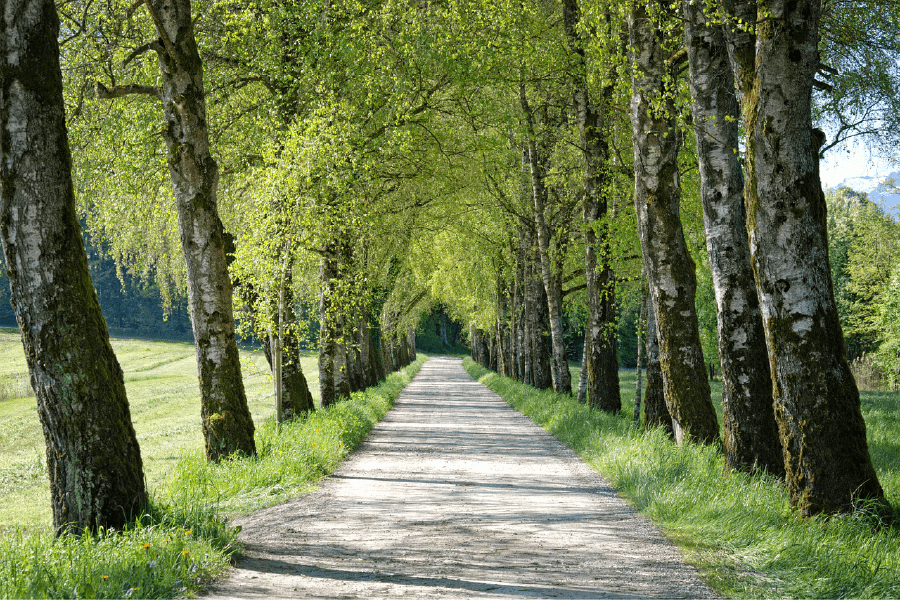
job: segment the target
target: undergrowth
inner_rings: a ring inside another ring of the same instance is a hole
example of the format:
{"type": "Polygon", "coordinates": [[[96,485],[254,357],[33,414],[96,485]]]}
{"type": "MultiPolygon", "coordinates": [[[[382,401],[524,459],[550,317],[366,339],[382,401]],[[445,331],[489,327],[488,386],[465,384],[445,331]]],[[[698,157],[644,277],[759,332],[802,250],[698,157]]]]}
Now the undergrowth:
{"type": "MultiPolygon", "coordinates": [[[[768,475],[724,474],[724,459],[718,449],[690,443],[678,448],[660,430],[646,431],[623,413],[611,415],[576,402],[575,398],[536,389],[490,372],[468,359],[464,362],[468,372],[576,452],[597,471],[603,474],[630,503],[657,523],[697,566],[709,584],[726,597],[788,597],[821,598],[900,597],[900,527],[881,522],[875,512],[862,508],[854,514],[803,519],[790,507],[785,487],[768,475]]],[[[896,500],[896,466],[875,462],[889,498],[896,500]]]]}
{"type": "Polygon", "coordinates": [[[350,398],[277,427],[271,418],[256,429],[257,457],[233,458],[218,464],[208,464],[201,451],[190,451],[178,462],[166,486],[157,494],[146,513],[124,530],[55,537],[49,534],[18,531],[0,537],[0,598],[167,598],[195,594],[205,583],[225,571],[234,552],[237,529],[227,525],[227,518],[281,502],[311,489],[325,475],[333,471],[357,447],[374,425],[387,414],[400,392],[426,360],[422,356],[410,366],[390,375],[376,387],[352,394],[350,398]]]}

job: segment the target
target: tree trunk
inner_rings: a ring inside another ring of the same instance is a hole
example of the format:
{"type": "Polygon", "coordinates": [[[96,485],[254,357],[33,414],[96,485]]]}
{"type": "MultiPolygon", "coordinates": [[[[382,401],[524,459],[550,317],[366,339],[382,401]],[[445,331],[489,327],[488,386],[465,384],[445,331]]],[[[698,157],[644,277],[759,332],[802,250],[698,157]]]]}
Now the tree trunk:
{"type": "Polygon", "coordinates": [[[538,272],[536,254],[534,246],[534,235],[530,229],[526,229],[525,307],[526,369],[530,369],[530,373],[526,372],[528,383],[539,389],[548,389],[552,387],[552,375],[547,340],[548,304],[544,285],[538,272]]]}
{"type": "Polygon", "coordinates": [[[633,419],[635,421],[640,421],[640,415],[642,396],[642,349],[644,346],[644,329],[646,329],[648,292],[645,282],[645,274],[642,268],[640,283],[640,292],[641,298],[639,314],[636,326],[637,351],[635,389],[633,419]]]}
{"type": "Polygon", "coordinates": [[[65,119],[57,38],[60,24],[51,0],[8,0],[0,17],[0,230],[12,300],[21,334],[45,440],[54,527],[57,533],[100,528],[122,528],[144,509],[147,501],[140,452],[131,420],[121,368],[116,360],[90,277],[76,213],[65,119]]]}
{"type": "Polygon", "coordinates": [[[406,366],[411,363],[408,341],[405,334],[399,331],[397,331],[394,336],[398,349],[399,355],[397,370],[406,366]]]}
{"type": "Polygon", "coordinates": [[[202,421],[208,460],[217,461],[236,452],[246,455],[255,455],[254,429],[245,394],[234,328],[231,284],[227,268],[223,228],[217,212],[218,167],[209,150],[202,65],[194,37],[189,0],[149,0],[147,4],[160,38],[157,49],[162,79],[162,93],[166,125],[162,133],[167,145],[169,170],[174,192],[182,245],[187,267],[188,289],[200,381],[202,421]]]}
{"type": "Polygon", "coordinates": [[[726,468],[751,472],[760,469],[780,477],[784,477],[784,460],[773,408],[772,387],[764,335],[751,262],[743,198],[743,176],[738,155],[738,120],[740,113],[722,27],[708,25],[700,3],[694,0],[685,0],[683,7],[685,18],[685,41],[689,64],[694,128],[697,144],[706,240],[717,306],[718,342],[723,388],[724,445],[726,468]]]}
{"type": "Polygon", "coordinates": [[[587,362],[591,347],[590,336],[590,324],[586,322],[583,344],[581,367],[576,398],[578,403],[582,403],[586,402],[587,394],[587,362]]]}
{"type": "Polygon", "coordinates": [[[333,373],[336,399],[349,398],[351,389],[349,374],[349,363],[348,359],[349,349],[349,344],[346,337],[344,327],[344,316],[339,316],[336,320],[335,328],[334,361],[333,373]]]}
{"type": "Polygon", "coordinates": [[[552,373],[553,390],[558,393],[571,394],[572,390],[565,345],[563,337],[562,298],[560,272],[554,271],[550,254],[550,229],[546,221],[545,214],[547,203],[547,191],[544,180],[544,168],[543,159],[538,152],[533,115],[527,101],[524,84],[520,88],[520,98],[527,131],[527,149],[532,187],[532,197],[535,213],[535,222],[539,266],[548,304],[553,362],[552,373]]]}
{"type": "Polygon", "coordinates": [[[320,323],[318,364],[319,372],[320,402],[322,407],[326,407],[335,403],[337,399],[335,384],[335,364],[337,337],[335,309],[333,305],[335,293],[334,289],[337,276],[337,260],[336,251],[332,244],[326,247],[320,273],[320,291],[319,314],[320,323]]]}
{"type": "MultiPolygon", "coordinates": [[[[719,430],[701,349],[695,305],[695,267],[685,243],[679,212],[681,193],[677,160],[680,136],[675,121],[676,110],[671,95],[664,92],[669,58],[661,44],[662,34],[648,16],[647,6],[637,3],[628,19],[633,69],[631,111],[635,173],[635,203],[642,250],[648,276],[650,295],[656,317],[666,402],[673,418],[673,426],[678,444],[688,439],[708,444],[719,443],[719,430]],[[654,106],[659,100],[663,100],[664,110],[654,106]]],[[[658,6],[664,15],[666,8],[658,6]]]]}
{"type": "Polygon", "coordinates": [[[647,382],[644,403],[644,426],[648,429],[662,426],[669,436],[674,438],[674,433],[672,425],[672,418],[665,400],[662,370],[660,360],[656,318],[652,303],[648,301],[646,305],[647,311],[647,382]]]}
{"type": "Polygon", "coordinates": [[[359,359],[361,364],[364,383],[364,387],[370,387],[377,384],[380,378],[378,377],[374,359],[375,353],[372,346],[371,339],[371,332],[368,326],[368,318],[365,310],[361,310],[358,315],[359,345],[359,359]]]}
{"type": "MultiPolygon", "coordinates": [[[[583,221],[585,229],[585,266],[588,318],[585,328],[585,350],[582,373],[585,377],[585,397],[588,403],[608,412],[615,413],[622,409],[618,375],[615,302],[615,276],[609,264],[610,251],[607,226],[604,221],[607,215],[607,205],[603,189],[608,185],[603,168],[609,154],[605,118],[613,90],[612,86],[601,87],[598,105],[591,103],[587,82],[584,45],[577,28],[581,15],[577,0],[563,0],[564,27],[569,45],[576,58],[572,73],[576,119],[578,125],[584,166],[583,191],[583,221]]],[[[579,400],[582,387],[579,383],[579,400]]]]}
{"type": "Polygon", "coordinates": [[[407,340],[409,363],[410,364],[415,361],[417,357],[416,340],[416,336],[415,327],[410,326],[407,331],[406,340],[407,340]]]}
{"type": "MultiPolygon", "coordinates": [[[[315,409],[313,398],[309,389],[308,383],[302,371],[300,363],[300,349],[296,333],[286,333],[282,339],[283,354],[282,373],[282,389],[283,393],[282,404],[283,417],[287,419],[315,409]]],[[[294,311],[294,300],[291,285],[291,274],[289,274],[285,286],[285,293],[283,313],[284,323],[294,324],[298,321],[294,311]]]]}
{"type": "Polygon", "coordinates": [[[528,385],[533,385],[534,379],[533,374],[531,350],[531,305],[533,301],[530,294],[531,284],[531,264],[529,260],[531,255],[531,239],[530,232],[525,225],[520,225],[518,229],[517,268],[517,279],[519,290],[518,329],[517,328],[519,358],[520,362],[520,381],[528,385]]]}
{"type": "Polygon", "coordinates": [[[825,201],[819,176],[818,152],[825,136],[811,127],[811,94],[813,79],[819,63],[818,26],[821,10],[819,0],[800,0],[794,3],[759,3],[759,12],[768,15],[757,27],[756,81],[746,101],[747,163],[752,166],[747,204],[747,224],[773,380],[776,414],[784,448],[786,476],[791,502],[805,514],[850,511],[858,499],[885,500],[869,455],[858,390],[848,364],[834,297],[829,267],[825,201]]]}

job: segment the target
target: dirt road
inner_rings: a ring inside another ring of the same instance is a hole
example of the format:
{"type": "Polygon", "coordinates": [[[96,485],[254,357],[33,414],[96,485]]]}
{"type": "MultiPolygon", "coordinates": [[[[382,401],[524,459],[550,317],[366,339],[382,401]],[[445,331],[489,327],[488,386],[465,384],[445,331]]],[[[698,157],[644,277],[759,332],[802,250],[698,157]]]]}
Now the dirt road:
{"type": "Polygon", "coordinates": [[[624,503],[604,481],[569,450],[464,372],[459,359],[431,358],[404,391],[385,420],[378,424],[360,450],[315,492],[241,520],[244,551],[230,575],[210,588],[211,597],[436,598],[460,597],[519,598],[694,598],[715,596],[656,529],[624,503]]]}

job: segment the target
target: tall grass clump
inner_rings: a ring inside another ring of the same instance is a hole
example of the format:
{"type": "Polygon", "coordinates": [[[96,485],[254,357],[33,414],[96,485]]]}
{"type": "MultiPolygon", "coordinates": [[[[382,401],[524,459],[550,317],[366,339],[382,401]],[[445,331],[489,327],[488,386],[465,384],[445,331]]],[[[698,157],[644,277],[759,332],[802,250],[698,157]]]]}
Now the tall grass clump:
{"type": "Polygon", "coordinates": [[[190,515],[153,508],[122,531],[83,532],[79,535],[66,535],[56,538],[49,534],[16,532],[0,537],[0,596],[7,598],[169,598],[195,593],[207,582],[224,572],[228,566],[236,532],[214,514],[194,512],[190,515]],[[193,517],[186,520],[178,519],[185,516],[193,517]]]}
{"type": "Polygon", "coordinates": [[[178,507],[199,502],[213,503],[226,516],[246,514],[260,508],[277,504],[312,488],[317,481],[334,470],[362,441],[374,425],[386,415],[401,391],[418,371],[425,359],[421,357],[408,367],[391,374],[377,386],[351,394],[350,398],[279,425],[271,418],[260,425],[256,433],[257,456],[253,457],[235,457],[217,464],[208,463],[200,450],[186,453],[177,464],[167,485],[167,501],[178,507]]]}
{"type": "MultiPolygon", "coordinates": [[[[465,364],[467,371],[576,452],[607,479],[634,507],[651,518],[677,543],[717,592],[729,597],[790,597],[815,598],[900,597],[900,526],[884,521],[884,513],[865,506],[849,515],[803,519],[789,505],[787,492],[779,481],[764,474],[724,473],[724,458],[717,448],[692,444],[678,447],[659,430],[646,431],[627,416],[632,409],[627,406],[616,416],[580,404],[571,397],[538,390],[488,371],[468,359],[465,364]]],[[[874,459],[889,499],[897,505],[899,453],[879,450],[879,437],[900,438],[897,417],[891,435],[882,431],[888,426],[876,423],[870,429],[874,459]]],[[[866,413],[867,401],[862,404],[867,420],[878,421],[866,413]]]]}
{"type": "Polygon", "coordinates": [[[408,367],[389,375],[382,383],[331,406],[278,426],[269,418],[256,431],[257,457],[235,457],[218,464],[208,464],[200,451],[187,453],[177,464],[166,485],[156,493],[146,513],[121,531],[84,532],[57,538],[48,533],[29,533],[19,530],[0,536],[0,598],[169,598],[196,594],[205,583],[224,573],[234,552],[237,529],[228,525],[227,518],[286,500],[312,488],[318,480],[335,469],[389,410],[405,385],[410,381],[426,359],[422,357],[408,367]]]}

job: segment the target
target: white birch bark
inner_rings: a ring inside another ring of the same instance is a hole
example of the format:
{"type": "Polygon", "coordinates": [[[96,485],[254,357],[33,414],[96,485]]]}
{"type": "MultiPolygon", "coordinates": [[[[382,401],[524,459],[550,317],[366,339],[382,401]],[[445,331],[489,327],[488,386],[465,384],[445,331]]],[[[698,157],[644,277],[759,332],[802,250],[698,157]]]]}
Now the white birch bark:
{"type": "Polygon", "coordinates": [[[773,379],[776,413],[784,448],[787,485],[792,503],[805,514],[850,511],[859,498],[883,501],[884,496],[869,455],[857,387],[849,369],[829,271],[825,202],[819,175],[818,150],[825,138],[811,127],[811,95],[813,79],[819,63],[818,46],[821,9],[819,0],[777,1],[759,2],[756,43],[756,78],[744,106],[748,134],[747,163],[751,166],[747,211],[748,231],[773,379]]]}
{"type": "MultiPolygon", "coordinates": [[[[674,122],[674,107],[671,98],[663,97],[669,59],[660,43],[662,34],[650,17],[646,6],[636,3],[629,17],[629,34],[632,51],[632,94],[630,115],[632,124],[635,173],[635,204],[642,250],[649,283],[650,296],[656,316],[665,399],[672,417],[676,440],[680,443],[688,439],[710,444],[719,443],[719,431],[716,414],[712,404],[700,342],[695,305],[695,267],[686,247],[679,214],[681,193],[677,160],[679,134],[674,122]]],[[[661,5],[655,7],[656,14],[665,14],[666,8],[661,5]]]]}
{"type": "Polygon", "coordinates": [[[764,335],[751,262],[743,199],[743,176],[738,151],[738,122],[740,111],[722,26],[708,24],[701,0],[685,0],[683,5],[685,38],[689,67],[694,129],[696,137],[707,248],[717,307],[718,342],[723,388],[724,447],[727,468],[751,472],[759,469],[777,476],[784,475],[784,461],[773,408],[772,388],[764,335]]]}

